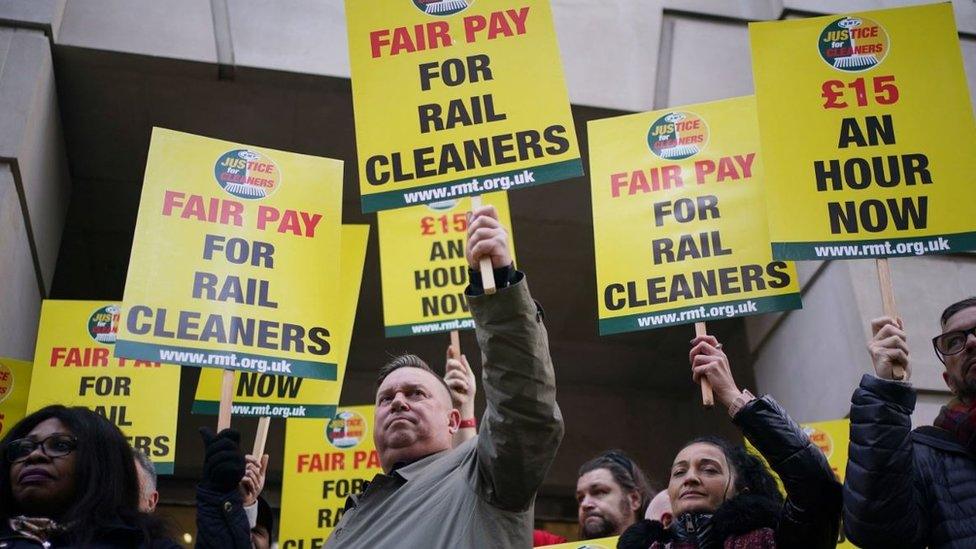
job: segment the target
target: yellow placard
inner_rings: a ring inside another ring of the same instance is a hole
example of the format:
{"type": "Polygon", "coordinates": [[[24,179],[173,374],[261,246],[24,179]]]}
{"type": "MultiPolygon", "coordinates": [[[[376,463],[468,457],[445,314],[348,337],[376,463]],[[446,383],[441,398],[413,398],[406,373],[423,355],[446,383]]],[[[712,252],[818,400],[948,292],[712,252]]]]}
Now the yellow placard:
{"type": "Polygon", "coordinates": [[[154,127],[125,289],[116,356],[189,365],[333,380],[338,379],[335,334],[342,333],[340,304],[337,296],[340,244],[342,165],[340,161],[254,147],[154,127]]]}
{"type": "Polygon", "coordinates": [[[103,415],[122,430],[133,447],[143,451],[153,462],[159,474],[172,474],[175,461],[177,419],[179,402],[180,369],[177,365],[112,357],[112,347],[117,344],[117,330],[121,320],[120,304],[110,302],[45,300],[42,305],[27,414],[51,404],[87,407],[103,415]]]}
{"type": "Polygon", "coordinates": [[[776,259],[843,259],[949,253],[976,249],[976,224],[971,220],[976,198],[971,189],[976,166],[976,131],[951,4],[937,4],[804,19],[749,24],[761,138],[766,170],[770,234],[776,259]]]}
{"type": "MultiPolygon", "coordinates": [[[[342,311],[340,327],[346,329],[334,337],[334,342],[338,347],[338,381],[317,380],[257,373],[235,372],[235,389],[232,414],[238,416],[272,417],[332,418],[336,412],[348,357],[360,289],[369,231],[369,225],[342,225],[340,295],[342,311]]],[[[214,415],[218,413],[223,373],[217,370],[208,368],[200,372],[192,413],[214,415]]]]}
{"type": "Polygon", "coordinates": [[[362,211],[371,212],[502,190],[522,188],[582,175],[582,167],[548,0],[525,0],[503,4],[472,0],[384,0],[380,3],[346,0],[346,7],[362,211]]]}
{"type": "Polygon", "coordinates": [[[799,289],[793,263],[772,260],[763,204],[764,175],[755,119],[755,100],[751,96],[593,121],[588,123],[600,334],[609,334],[796,308],[800,306],[799,289]]]}
{"type": "Polygon", "coordinates": [[[573,542],[551,545],[541,546],[548,549],[614,549],[617,547],[618,537],[608,537],[597,539],[573,542]]]}
{"type": "Polygon", "coordinates": [[[374,415],[375,405],[341,407],[333,419],[289,419],[286,423],[285,447],[279,544],[282,549],[305,549],[321,547],[341,517],[346,499],[349,495],[364,492],[364,483],[383,471],[373,441],[374,415]]]}
{"type": "Polygon", "coordinates": [[[0,357],[0,438],[6,435],[7,431],[23,418],[26,414],[26,410],[31,381],[31,372],[32,366],[30,362],[0,357]]]}
{"type": "MultiPolygon", "coordinates": [[[[471,209],[471,198],[462,198],[390,211],[382,211],[377,214],[380,246],[380,257],[385,331],[387,337],[393,337],[436,333],[475,328],[464,293],[468,281],[468,268],[465,254],[467,216],[471,209]]],[[[496,207],[502,225],[509,229],[509,248],[515,260],[515,251],[507,193],[500,192],[483,196],[484,203],[496,207]]]]}

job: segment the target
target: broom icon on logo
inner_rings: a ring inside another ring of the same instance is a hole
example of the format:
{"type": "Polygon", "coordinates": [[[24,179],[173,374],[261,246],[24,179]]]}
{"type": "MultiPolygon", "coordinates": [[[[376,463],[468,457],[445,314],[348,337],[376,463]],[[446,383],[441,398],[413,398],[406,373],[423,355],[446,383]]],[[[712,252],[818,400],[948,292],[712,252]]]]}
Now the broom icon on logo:
{"type": "MultiPolygon", "coordinates": [[[[696,144],[679,145],[680,135],[677,128],[677,122],[683,120],[687,117],[681,113],[671,113],[663,117],[665,121],[675,124],[674,131],[674,138],[675,146],[665,148],[660,150],[660,156],[671,159],[678,157],[685,158],[691,156],[700,152],[700,148],[696,144]]],[[[661,136],[662,140],[667,136],[661,136]]]]}
{"type": "MultiPolygon", "coordinates": [[[[879,62],[877,58],[874,54],[863,55],[855,53],[855,42],[852,35],[849,38],[852,55],[844,57],[839,57],[834,60],[833,67],[844,69],[851,68],[865,68],[873,66],[879,62]]],[[[838,21],[837,25],[848,30],[858,27],[863,23],[860,19],[848,17],[838,21]]]]}
{"type": "Polygon", "coordinates": [[[430,14],[437,14],[445,12],[453,12],[460,11],[468,7],[466,0],[419,0],[425,4],[425,13],[430,14]]]}

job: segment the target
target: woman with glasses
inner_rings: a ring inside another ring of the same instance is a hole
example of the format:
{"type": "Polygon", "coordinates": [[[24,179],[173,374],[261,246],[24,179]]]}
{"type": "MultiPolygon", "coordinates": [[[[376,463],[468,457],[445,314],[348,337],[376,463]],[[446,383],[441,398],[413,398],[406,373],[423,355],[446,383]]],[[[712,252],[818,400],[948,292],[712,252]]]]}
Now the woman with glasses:
{"type": "Polygon", "coordinates": [[[700,336],[692,341],[690,357],[694,382],[707,379],[713,388],[716,403],[725,407],[733,421],[781,479],[786,491],[785,501],[765,463],[742,446],[717,437],[702,437],[688,442],[676,455],[669,473],[668,493],[671,507],[668,523],[646,520],[635,524],[621,535],[617,547],[625,549],[760,549],[793,548],[815,549],[835,547],[838,539],[841,508],[841,487],[822,453],[774,400],[768,396],[758,398],[737,387],[721,344],[713,336],[700,336]]]}
{"type": "Polygon", "coordinates": [[[0,441],[0,462],[6,470],[0,477],[0,546],[5,549],[81,547],[104,548],[138,547],[166,549],[180,547],[166,537],[161,521],[139,511],[139,485],[131,448],[118,428],[101,416],[87,409],[54,405],[42,409],[24,418],[0,441]]]}
{"type": "Polygon", "coordinates": [[[844,519],[845,530],[851,542],[864,547],[904,547],[967,548],[976,547],[976,296],[949,305],[940,317],[941,332],[932,339],[935,357],[945,366],[941,376],[953,397],[940,411],[933,424],[913,428],[912,418],[918,394],[911,384],[912,370],[905,327],[900,318],[882,317],[872,321],[873,338],[867,343],[875,374],[865,374],[852,397],[851,416],[851,437],[844,493],[845,502],[844,519]]]}

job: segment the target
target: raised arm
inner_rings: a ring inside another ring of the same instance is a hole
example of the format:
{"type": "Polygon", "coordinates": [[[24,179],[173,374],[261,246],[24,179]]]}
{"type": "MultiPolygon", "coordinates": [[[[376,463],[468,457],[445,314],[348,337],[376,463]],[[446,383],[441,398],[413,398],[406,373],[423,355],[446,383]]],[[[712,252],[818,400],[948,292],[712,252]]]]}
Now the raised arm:
{"type": "Polygon", "coordinates": [[[927,530],[923,491],[919,486],[922,480],[916,477],[911,436],[911,415],[915,407],[916,393],[907,382],[911,374],[906,337],[901,320],[883,316],[872,321],[873,338],[867,343],[876,375],[864,375],[852,397],[850,447],[844,490],[844,524],[847,537],[862,547],[918,547],[924,545],[924,534],[927,530]],[[905,381],[893,381],[893,368],[897,365],[905,369],[905,381]]]}
{"type": "Polygon", "coordinates": [[[467,292],[476,327],[476,334],[483,356],[483,383],[487,405],[477,442],[477,456],[484,497],[492,504],[505,509],[519,511],[529,507],[554,458],[563,434],[563,421],[555,399],[555,377],[541,310],[531,298],[525,277],[513,269],[505,230],[499,225],[494,207],[487,206],[473,211],[468,236],[467,255],[472,277],[467,292]],[[492,295],[484,295],[477,272],[478,260],[485,256],[491,257],[498,291],[492,295]]]}
{"type": "Polygon", "coordinates": [[[737,387],[731,372],[728,359],[717,340],[711,336],[701,336],[693,340],[690,356],[695,382],[705,375],[712,385],[716,401],[728,409],[733,421],[779,476],[787,492],[787,497],[776,534],[777,542],[783,547],[834,547],[838,538],[842,499],[841,486],[822,453],[776,401],[768,396],[757,398],[737,387]]]}

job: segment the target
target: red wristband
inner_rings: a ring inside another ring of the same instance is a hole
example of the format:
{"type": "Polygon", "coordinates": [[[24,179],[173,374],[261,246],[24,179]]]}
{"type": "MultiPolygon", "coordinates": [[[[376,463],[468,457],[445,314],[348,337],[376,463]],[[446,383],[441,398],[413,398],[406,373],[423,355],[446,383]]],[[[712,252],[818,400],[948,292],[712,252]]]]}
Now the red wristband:
{"type": "Polygon", "coordinates": [[[459,429],[470,428],[477,428],[477,422],[476,418],[472,417],[473,418],[464,419],[460,421],[459,425],[459,429]]]}

